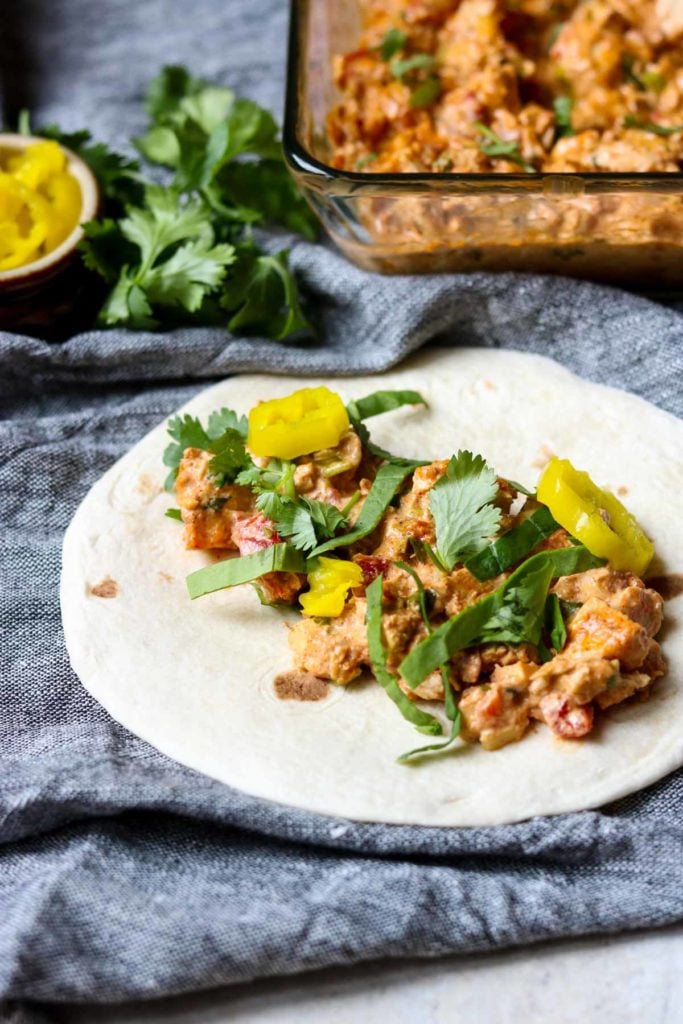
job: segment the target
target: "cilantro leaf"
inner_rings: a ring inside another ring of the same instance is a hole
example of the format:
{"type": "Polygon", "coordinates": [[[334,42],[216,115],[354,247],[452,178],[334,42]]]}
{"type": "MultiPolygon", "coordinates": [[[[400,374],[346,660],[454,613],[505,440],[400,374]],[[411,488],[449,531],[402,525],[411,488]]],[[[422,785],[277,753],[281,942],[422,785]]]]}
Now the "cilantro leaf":
{"type": "Polygon", "coordinates": [[[178,307],[190,313],[197,311],[206,297],[224,281],[228,267],[235,259],[235,248],[225,243],[215,245],[213,232],[198,201],[190,200],[183,203],[175,190],[151,185],[145,192],[145,207],[129,207],[125,218],[119,225],[122,236],[140,250],[136,263],[124,267],[115,288],[106,301],[99,316],[106,325],[121,323],[141,328],[156,326],[160,312],[166,307],[178,307]]]}
{"type": "Polygon", "coordinates": [[[288,540],[295,549],[308,552],[316,548],[317,540],[314,526],[307,509],[293,501],[279,496],[274,492],[260,494],[255,503],[273,523],[275,529],[280,536],[288,540]]]}
{"type": "Polygon", "coordinates": [[[572,126],[572,116],[573,102],[571,96],[557,96],[553,101],[553,105],[555,116],[556,130],[555,132],[556,138],[561,138],[572,137],[576,134],[572,126]]]}
{"type": "MultiPolygon", "coordinates": [[[[98,179],[106,201],[104,218],[88,224],[80,251],[86,267],[100,275],[110,288],[98,316],[101,325],[145,329],[182,324],[225,325],[231,330],[282,340],[292,334],[313,333],[303,309],[296,279],[288,267],[287,250],[273,255],[261,253],[251,238],[251,225],[277,223],[313,241],[317,234],[315,218],[285,167],[277,125],[271,113],[251,100],[236,97],[230,89],[192,77],[184,67],[167,65],[150,84],[145,105],[151,119],[147,131],[134,143],[147,161],[175,171],[170,187],[149,184],[141,176],[138,162],[93,141],[88,131],[67,133],[50,124],[41,133],[72,149],[90,165],[98,179]]],[[[22,129],[30,129],[28,112],[22,116],[22,129]]]]}
{"type": "Polygon", "coordinates": [[[109,217],[98,221],[89,221],[84,226],[84,238],[79,247],[85,266],[99,274],[107,283],[112,284],[117,281],[123,268],[136,260],[136,247],[124,237],[119,224],[109,217]]]}
{"type": "Polygon", "coordinates": [[[227,427],[219,437],[210,441],[209,449],[214,455],[209,464],[209,472],[219,480],[221,484],[234,481],[238,474],[253,464],[245,449],[243,435],[233,427],[227,427]]]}
{"type": "Polygon", "coordinates": [[[208,450],[210,439],[199,420],[195,417],[186,414],[182,416],[172,417],[167,426],[167,431],[172,440],[163,453],[163,464],[171,470],[165,484],[166,489],[171,489],[174,484],[180,462],[186,448],[198,448],[208,450]]]}
{"type": "Polygon", "coordinates": [[[293,500],[297,497],[294,485],[294,474],[296,467],[294,463],[284,460],[271,458],[265,468],[253,465],[240,473],[236,479],[237,484],[249,486],[258,494],[269,492],[276,492],[293,500]]]}
{"type": "Polygon", "coordinates": [[[218,438],[226,429],[231,428],[235,430],[240,434],[242,438],[246,438],[248,429],[248,422],[246,416],[238,417],[234,411],[226,407],[224,407],[219,410],[211,413],[208,420],[207,434],[212,439],[218,438]]]}
{"type": "Polygon", "coordinates": [[[167,431],[172,440],[163,453],[163,462],[170,470],[166,483],[166,489],[172,489],[183,454],[188,447],[212,452],[214,456],[209,465],[210,472],[220,478],[221,482],[232,481],[242,472],[255,467],[246,452],[244,441],[247,426],[245,417],[238,418],[232,409],[223,408],[209,417],[208,428],[204,428],[199,419],[188,414],[174,417],[168,422],[167,431]]]}
{"type": "Polygon", "coordinates": [[[491,504],[497,496],[498,486],[496,475],[483,458],[468,451],[459,451],[449,462],[446,472],[430,491],[430,508],[435,521],[437,554],[445,569],[450,572],[457,561],[461,561],[479,551],[495,532],[500,523],[501,511],[491,504]]]}
{"type": "Polygon", "coordinates": [[[546,561],[533,568],[522,575],[517,583],[506,588],[501,605],[496,609],[486,623],[482,636],[483,642],[496,642],[516,644],[525,642],[538,646],[545,620],[546,599],[553,574],[553,565],[546,561]]]}
{"type": "Polygon", "coordinates": [[[309,511],[319,540],[324,540],[332,538],[342,528],[346,526],[346,516],[336,506],[311,499],[303,498],[303,502],[309,511]]]}
{"type": "Polygon", "coordinates": [[[292,334],[310,330],[310,325],[301,308],[297,287],[287,262],[288,250],[272,255],[259,255],[251,249],[243,249],[238,252],[238,261],[230,278],[226,283],[221,302],[222,307],[232,314],[227,326],[234,332],[246,329],[276,340],[282,340],[292,334]]]}
{"type": "Polygon", "coordinates": [[[300,498],[296,501],[282,496],[273,491],[261,493],[255,503],[273,523],[276,531],[280,536],[287,539],[295,549],[311,552],[320,542],[331,538],[339,528],[347,524],[344,515],[335,507],[312,499],[300,498]]]}
{"type": "Polygon", "coordinates": [[[36,134],[53,140],[75,153],[89,166],[97,178],[104,197],[122,204],[140,201],[143,190],[143,180],[139,172],[140,168],[137,161],[117,153],[101,142],[93,142],[90,132],[84,130],[71,133],[62,132],[56,124],[49,124],[37,130],[36,134]]]}
{"type": "Polygon", "coordinates": [[[479,148],[482,153],[492,158],[503,158],[517,165],[527,173],[536,173],[535,167],[524,159],[517,141],[506,141],[490,128],[478,121],[474,127],[484,138],[479,144],[479,148]]]}
{"type": "Polygon", "coordinates": [[[259,161],[235,162],[223,166],[217,174],[214,182],[216,195],[233,209],[249,210],[252,215],[257,215],[260,221],[279,224],[314,242],[318,234],[318,222],[313,212],[302,196],[282,160],[263,159],[259,161]]]}
{"type": "Polygon", "coordinates": [[[189,95],[195,95],[201,88],[201,81],[192,78],[185,67],[176,65],[166,65],[151,81],[148,88],[145,104],[145,108],[152,119],[156,120],[173,115],[177,110],[182,100],[189,95]]]}

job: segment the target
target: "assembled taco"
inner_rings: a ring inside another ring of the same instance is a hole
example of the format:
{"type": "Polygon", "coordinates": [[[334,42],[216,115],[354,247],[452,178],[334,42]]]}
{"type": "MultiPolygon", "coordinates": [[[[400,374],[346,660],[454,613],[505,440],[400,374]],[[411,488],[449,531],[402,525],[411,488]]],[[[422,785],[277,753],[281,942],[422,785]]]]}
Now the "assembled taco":
{"type": "Polygon", "coordinates": [[[250,793],[328,814],[372,821],[462,825],[493,823],[594,806],[644,786],[683,762],[680,598],[664,605],[660,590],[676,591],[677,527],[674,501],[683,430],[678,420],[630,395],[580,380],[549,360],[507,352],[460,350],[422,355],[395,373],[334,384],[267,377],[231,379],[204,392],[121,459],[89,493],[65,536],[62,605],[71,662],[87,688],[125,725],[177,759],[250,793]]]}

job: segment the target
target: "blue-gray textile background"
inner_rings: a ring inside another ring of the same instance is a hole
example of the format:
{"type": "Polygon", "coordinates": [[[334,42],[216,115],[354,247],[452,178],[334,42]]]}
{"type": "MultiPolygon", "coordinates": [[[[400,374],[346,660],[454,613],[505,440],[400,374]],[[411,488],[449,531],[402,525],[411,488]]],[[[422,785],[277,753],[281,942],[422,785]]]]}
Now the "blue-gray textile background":
{"type": "MultiPolygon", "coordinates": [[[[386,279],[358,272],[329,248],[294,242],[292,259],[321,312],[327,343],[285,346],[204,329],[161,335],[92,331],[59,346],[0,334],[0,492],[2,496],[0,868],[0,998],[109,1001],[171,993],[373,958],[489,949],[550,938],[671,922],[683,917],[683,774],[609,808],[499,828],[457,830],[361,825],[326,819],[246,797],[170,761],[117,725],[84,691],[70,669],[62,641],[57,595],[62,534],[77,504],[97,477],[137,439],[210,380],[232,372],[256,369],[295,373],[381,371],[423,344],[501,346],[550,355],[591,379],[616,383],[680,415],[683,317],[672,309],[608,288],[556,279],[512,275],[386,279]]],[[[287,12],[283,0],[59,0],[25,0],[4,10],[2,71],[6,96],[32,106],[37,121],[56,120],[69,130],[85,125],[116,144],[143,127],[140,99],[146,82],[162,63],[185,61],[195,73],[225,82],[280,112],[287,12]]]]}

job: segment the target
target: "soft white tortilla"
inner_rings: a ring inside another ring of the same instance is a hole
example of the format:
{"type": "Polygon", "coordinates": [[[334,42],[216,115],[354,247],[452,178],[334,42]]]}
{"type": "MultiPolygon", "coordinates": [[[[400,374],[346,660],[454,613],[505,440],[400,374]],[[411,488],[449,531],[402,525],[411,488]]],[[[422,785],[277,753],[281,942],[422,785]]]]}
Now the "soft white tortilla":
{"type": "MultiPolygon", "coordinates": [[[[183,550],[181,526],[162,514],[175,501],[162,489],[165,472],[160,460],[167,441],[164,422],[112,467],[87,495],[65,535],[61,597],[66,641],[71,661],[85,687],[118,721],[174,759],[248,793],[309,810],[363,821],[461,826],[494,824],[597,806],[646,786],[683,763],[683,598],[667,602],[664,650],[671,667],[648,701],[614,708],[590,737],[577,743],[556,740],[540,725],[522,741],[493,753],[465,744],[451,755],[407,767],[396,764],[396,756],[426,740],[407,723],[374,680],[333,688],[322,702],[281,701],[273,694],[273,676],[291,666],[285,623],[297,615],[261,606],[250,585],[190,602],[185,588],[185,575],[210,561],[206,553],[183,550]],[[107,578],[117,581],[118,596],[108,599],[94,595],[90,588],[107,578]]],[[[683,423],[634,396],[583,381],[550,360],[507,351],[460,349],[425,353],[383,376],[335,380],[332,385],[347,400],[381,388],[417,388],[428,398],[429,410],[405,409],[371,420],[373,438],[380,444],[410,457],[446,457],[462,446],[482,453],[502,474],[532,486],[549,451],[566,457],[619,494],[656,542],[659,573],[680,571],[680,495],[683,490],[683,423]]],[[[207,389],[182,410],[203,417],[224,404],[245,413],[256,401],[287,394],[303,381],[287,377],[239,376],[207,389]]]]}

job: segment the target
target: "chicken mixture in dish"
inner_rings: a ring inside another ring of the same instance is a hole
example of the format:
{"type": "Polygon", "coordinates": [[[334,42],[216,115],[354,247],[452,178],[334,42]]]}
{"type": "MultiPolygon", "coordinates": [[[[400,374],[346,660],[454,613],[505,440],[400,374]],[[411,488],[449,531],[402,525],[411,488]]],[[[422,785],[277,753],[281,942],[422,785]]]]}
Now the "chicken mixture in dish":
{"type": "Polygon", "coordinates": [[[384,450],[372,442],[366,420],[404,405],[425,405],[415,391],[379,391],[345,405],[339,396],[322,386],[256,405],[246,419],[225,408],[213,413],[206,426],[188,415],[169,422],[171,440],[164,457],[179,504],[167,514],[183,522],[186,548],[213,550],[216,560],[187,578],[191,598],[244,583],[253,583],[263,603],[297,606],[302,616],[288,631],[295,671],[304,679],[347,685],[369,670],[403,716],[428,737],[448,732],[444,740],[409,751],[405,759],[446,748],[458,738],[493,750],[520,739],[539,721],[564,740],[578,740],[590,733],[598,716],[625,699],[646,699],[666,666],[656,638],[662,622],[662,598],[641,579],[653,556],[653,545],[620,501],[568,461],[552,456],[533,491],[498,475],[481,456],[461,449],[449,459],[415,462],[384,450]]]}
{"type": "Polygon", "coordinates": [[[683,15],[652,0],[485,0],[362,0],[363,30],[357,49],[335,58],[334,78],[342,99],[329,114],[327,126],[335,168],[378,173],[417,172],[677,172],[683,160],[683,15]]]}

